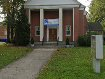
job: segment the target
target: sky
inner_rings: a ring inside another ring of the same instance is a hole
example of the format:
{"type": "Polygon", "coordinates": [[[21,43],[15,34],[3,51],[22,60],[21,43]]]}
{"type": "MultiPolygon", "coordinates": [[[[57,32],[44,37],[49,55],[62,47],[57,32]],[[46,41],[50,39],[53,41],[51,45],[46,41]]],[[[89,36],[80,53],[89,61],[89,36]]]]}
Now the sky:
{"type": "MultiPolygon", "coordinates": [[[[92,0],[78,0],[79,2],[86,6],[86,11],[89,11],[89,6],[92,0]]],[[[3,20],[3,15],[0,14],[0,22],[4,21],[3,20]]],[[[1,9],[0,7],[0,11],[1,13],[1,9]]]]}
{"type": "MultiPolygon", "coordinates": [[[[4,15],[0,14],[0,22],[4,21],[3,20],[3,16],[4,15]]],[[[2,11],[1,7],[0,9],[0,13],[2,11]]]]}
{"type": "Polygon", "coordinates": [[[86,6],[86,11],[89,11],[89,6],[92,0],[78,0],[79,2],[86,6]]]}

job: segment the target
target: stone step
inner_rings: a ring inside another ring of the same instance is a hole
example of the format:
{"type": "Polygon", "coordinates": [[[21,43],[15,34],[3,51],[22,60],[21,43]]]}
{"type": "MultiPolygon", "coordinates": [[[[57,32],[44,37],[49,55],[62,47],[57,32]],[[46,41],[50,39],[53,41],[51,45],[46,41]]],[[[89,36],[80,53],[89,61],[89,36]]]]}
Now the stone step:
{"type": "Polygon", "coordinates": [[[42,46],[42,42],[36,42],[35,44],[34,42],[34,47],[37,48],[60,48],[65,46],[63,44],[59,45],[57,45],[57,42],[44,42],[42,46]]]}
{"type": "Polygon", "coordinates": [[[34,46],[34,48],[59,48],[56,46],[51,46],[45,45],[47,46],[43,45],[45,46],[34,46]]]}
{"type": "MultiPolygon", "coordinates": [[[[42,42],[35,42],[34,45],[35,48],[59,48],[66,47],[65,42],[58,42],[58,45],[57,42],[43,42],[43,45],[42,42]]],[[[72,42],[71,41],[69,47],[74,47],[74,43],[72,42]]]]}
{"type": "MultiPolygon", "coordinates": [[[[65,45],[65,42],[43,42],[43,45],[65,45]]],[[[42,42],[36,42],[33,44],[38,45],[42,45],[42,42]]]]}
{"type": "Polygon", "coordinates": [[[38,48],[60,48],[65,46],[61,46],[53,45],[37,45],[33,47],[38,48]]]}

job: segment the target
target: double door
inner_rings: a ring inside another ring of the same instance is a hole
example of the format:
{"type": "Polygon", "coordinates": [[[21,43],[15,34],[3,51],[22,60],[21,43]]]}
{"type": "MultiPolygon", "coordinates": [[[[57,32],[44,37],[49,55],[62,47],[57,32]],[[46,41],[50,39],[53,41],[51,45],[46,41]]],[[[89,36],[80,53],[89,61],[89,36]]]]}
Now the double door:
{"type": "Polygon", "coordinates": [[[55,28],[49,28],[49,41],[57,41],[57,29],[55,28]]]}

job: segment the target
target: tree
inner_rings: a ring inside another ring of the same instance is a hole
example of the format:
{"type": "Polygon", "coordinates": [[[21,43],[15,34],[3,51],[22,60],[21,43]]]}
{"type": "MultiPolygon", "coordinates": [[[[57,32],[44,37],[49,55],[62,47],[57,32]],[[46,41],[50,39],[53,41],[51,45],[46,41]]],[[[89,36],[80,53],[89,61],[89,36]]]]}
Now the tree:
{"type": "Polygon", "coordinates": [[[98,21],[99,23],[100,21],[103,26],[105,29],[105,0],[92,0],[90,7],[90,11],[89,9],[90,12],[89,17],[89,21],[93,22],[97,22],[98,21]]]}
{"type": "Polygon", "coordinates": [[[7,22],[6,20],[7,24],[7,40],[9,43],[10,39],[10,21],[9,23],[10,19],[11,7],[11,5],[10,0],[0,0],[0,7],[4,8],[3,9],[3,13],[6,14],[7,14],[7,22]]]}
{"type": "Polygon", "coordinates": [[[24,3],[24,0],[0,0],[0,7],[4,8],[3,9],[3,13],[7,15],[6,17],[7,29],[7,39],[9,43],[11,39],[12,41],[14,38],[14,31],[16,22],[17,14],[17,13],[20,8],[20,5],[21,7],[24,3]]]}
{"type": "Polygon", "coordinates": [[[15,45],[27,45],[29,43],[30,37],[30,30],[27,17],[26,18],[24,7],[23,5],[25,1],[23,0],[0,0],[0,5],[3,9],[3,13],[7,15],[6,17],[7,31],[7,35],[8,43],[11,39],[13,41],[14,39],[15,45]]]}
{"type": "Polygon", "coordinates": [[[22,6],[18,14],[16,24],[15,37],[15,45],[27,46],[25,45],[29,44],[30,38],[30,24],[29,26],[28,21],[24,7],[25,6],[22,6]]]}

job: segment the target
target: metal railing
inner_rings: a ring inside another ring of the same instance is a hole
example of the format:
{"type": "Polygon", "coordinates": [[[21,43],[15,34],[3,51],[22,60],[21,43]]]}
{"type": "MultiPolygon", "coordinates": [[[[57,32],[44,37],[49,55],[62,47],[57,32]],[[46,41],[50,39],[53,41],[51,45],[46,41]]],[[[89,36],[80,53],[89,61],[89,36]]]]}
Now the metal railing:
{"type": "Polygon", "coordinates": [[[57,39],[57,47],[59,44],[59,36],[57,39]]]}
{"type": "Polygon", "coordinates": [[[44,44],[44,36],[42,39],[42,47],[44,44]]]}

